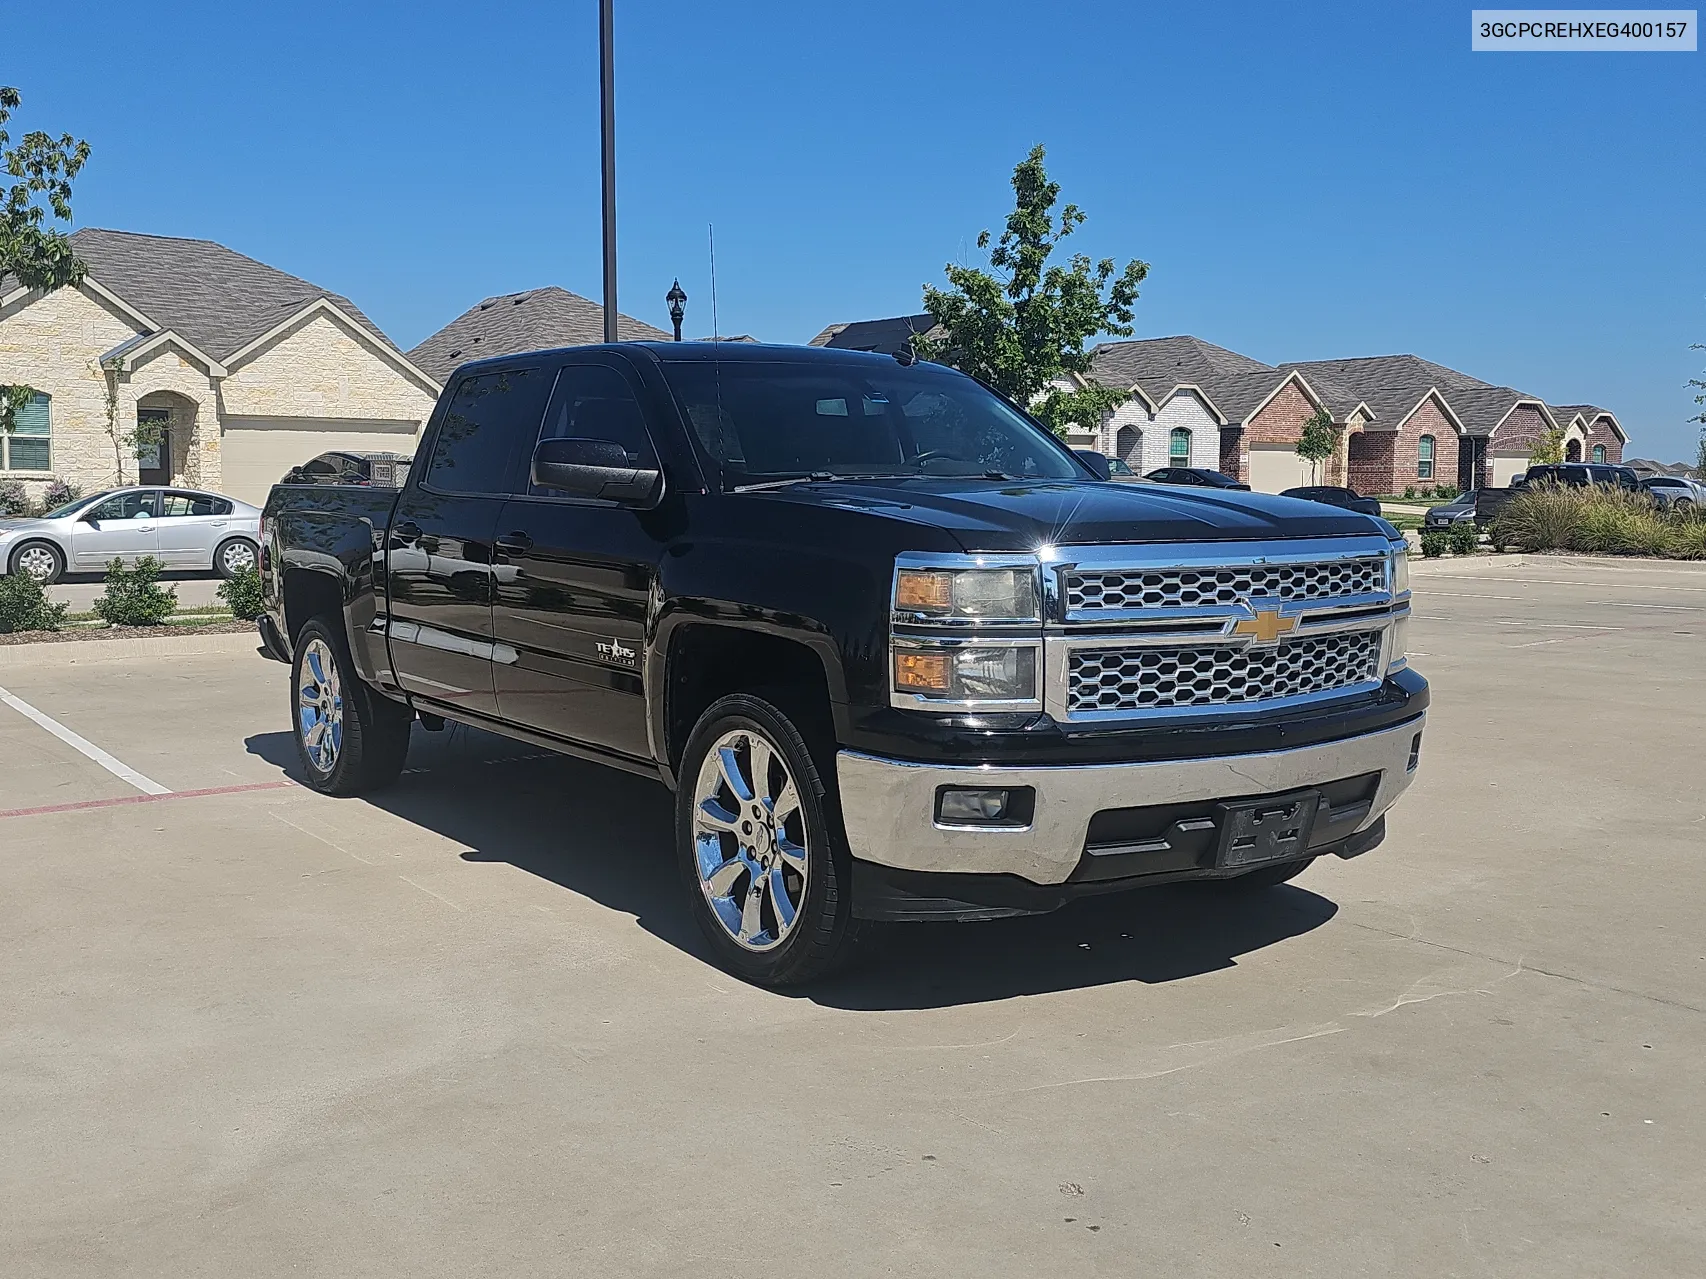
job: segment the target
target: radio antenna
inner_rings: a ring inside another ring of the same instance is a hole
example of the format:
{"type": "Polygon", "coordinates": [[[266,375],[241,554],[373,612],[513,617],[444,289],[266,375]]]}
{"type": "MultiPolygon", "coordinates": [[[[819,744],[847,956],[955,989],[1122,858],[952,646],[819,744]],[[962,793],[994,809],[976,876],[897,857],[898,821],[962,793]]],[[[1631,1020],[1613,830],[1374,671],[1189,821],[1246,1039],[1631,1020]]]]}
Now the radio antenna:
{"type": "Polygon", "coordinates": [[[714,224],[708,223],[709,260],[710,270],[711,295],[713,314],[713,342],[720,338],[720,330],[718,325],[716,275],[715,260],[714,235],[714,224]]]}

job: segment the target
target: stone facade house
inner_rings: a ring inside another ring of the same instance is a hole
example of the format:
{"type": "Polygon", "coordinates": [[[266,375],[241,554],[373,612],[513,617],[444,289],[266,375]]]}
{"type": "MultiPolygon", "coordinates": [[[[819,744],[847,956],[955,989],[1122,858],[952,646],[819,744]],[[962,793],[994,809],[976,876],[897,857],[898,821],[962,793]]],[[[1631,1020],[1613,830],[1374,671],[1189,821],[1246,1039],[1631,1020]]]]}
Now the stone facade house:
{"type": "Polygon", "coordinates": [[[1104,344],[1093,353],[1091,378],[1128,393],[1130,398],[1113,411],[1089,443],[1109,455],[1126,459],[1138,473],[1169,465],[1216,469],[1261,491],[1273,492],[1310,483],[1341,483],[1345,468],[1344,448],[1317,468],[1296,455],[1304,422],[1324,409],[1341,427],[1356,427],[1372,415],[1368,406],[1336,385],[1287,369],[1280,369],[1188,335],[1104,344]]]}
{"type": "MultiPolygon", "coordinates": [[[[409,351],[409,359],[442,383],[463,362],[524,352],[599,343],[604,339],[602,305],[554,285],[541,288],[485,298],[409,351]]],[[[671,340],[671,335],[640,320],[622,314],[618,318],[618,337],[625,341],[671,340]]]]}
{"type": "Polygon", "coordinates": [[[192,485],[258,503],[288,468],[328,448],[410,452],[440,389],[437,381],[414,364],[348,299],[209,241],[85,228],[71,235],[73,249],[89,269],[83,284],[44,295],[0,279],[0,384],[28,384],[38,392],[9,440],[0,441],[0,478],[19,479],[38,501],[54,478],[90,489],[135,482],[192,485]],[[156,428],[158,445],[136,448],[138,423],[156,428]]]}

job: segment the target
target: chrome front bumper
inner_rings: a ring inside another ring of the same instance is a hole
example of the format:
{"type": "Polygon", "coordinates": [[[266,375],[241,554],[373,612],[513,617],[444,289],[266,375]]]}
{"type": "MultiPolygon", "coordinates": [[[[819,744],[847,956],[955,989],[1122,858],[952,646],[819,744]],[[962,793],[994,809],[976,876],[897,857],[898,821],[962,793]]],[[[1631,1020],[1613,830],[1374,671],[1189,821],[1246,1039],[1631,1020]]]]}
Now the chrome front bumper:
{"type": "Polygon", "coordinates": [[[1045,886],[1065,882],[1082,860],[1091,818],[1102,810],[1274,794],[1376,772],[1382,775],[1368,814],[1356,829],[1367,830],[1396,800],[1413,780],[1412,744],[1424,729],[1425,715],[1376,733],[1292,750],[1192,760],[1065,766],[956,766],[902,762],[845,750],[837,758],[842,814],[852,854],[857,859],[897,869],[925,872],[1008,874],[1045,886]],[[949,827],[934,822],[937,789],[942,786],[979,787],[1030,786],[1037,796],[1031,825],[1023,827],[949,827]]]}

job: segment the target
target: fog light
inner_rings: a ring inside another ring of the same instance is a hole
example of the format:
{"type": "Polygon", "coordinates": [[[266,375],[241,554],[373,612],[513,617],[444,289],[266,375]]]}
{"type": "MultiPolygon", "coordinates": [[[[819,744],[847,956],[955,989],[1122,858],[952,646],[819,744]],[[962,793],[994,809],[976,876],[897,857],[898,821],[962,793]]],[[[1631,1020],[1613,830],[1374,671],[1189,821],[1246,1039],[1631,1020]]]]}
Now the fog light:
{"type": "Polygon", "coordinates": [[[1418,732],[1413,738],[1406,767],[1406,772],[1413,772],[1418,767],[1422,738],[1422,734],[1418,732]]]}
{"type": "Polygon", "coordinates": [[[1035,790],[1028,786],[999,788],[942,787],[937,790],[935,804],[935,823],[940,826],[976,826],[1024,829],[1032,824],[1036,803],[1035,790]]]}

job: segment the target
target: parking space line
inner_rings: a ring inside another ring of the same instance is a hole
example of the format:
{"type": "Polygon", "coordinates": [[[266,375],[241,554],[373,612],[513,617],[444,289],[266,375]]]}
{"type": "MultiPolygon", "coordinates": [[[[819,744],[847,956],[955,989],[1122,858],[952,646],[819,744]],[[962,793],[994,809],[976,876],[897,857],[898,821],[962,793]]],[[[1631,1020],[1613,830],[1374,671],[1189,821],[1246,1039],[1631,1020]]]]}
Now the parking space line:
{"type": "Polygon", "coordinates": [[[125,764],[0,686],[0,702],[11,707],[114,775],[147,795],[158,796],[170,794],[170,790],[125,764]]]}
{"type": "Polygon", "coordinates": [[[272,781],[175,792],[163,790],[153,793],[8,810],[0,810],[0,819],[58,813],[171,800],[177,800],[288,788],[297,784],[288,780],[272,781]]]}

